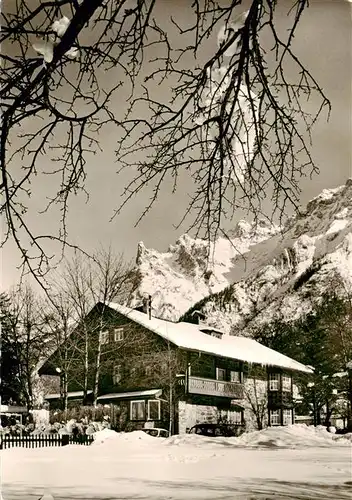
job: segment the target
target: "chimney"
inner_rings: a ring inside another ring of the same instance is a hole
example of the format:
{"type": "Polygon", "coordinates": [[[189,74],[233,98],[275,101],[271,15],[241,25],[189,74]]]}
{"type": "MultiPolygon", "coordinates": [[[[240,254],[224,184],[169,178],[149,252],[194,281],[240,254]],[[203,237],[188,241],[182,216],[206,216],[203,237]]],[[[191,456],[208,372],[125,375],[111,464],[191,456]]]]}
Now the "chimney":
{"type": "Polygon", "coordinates": [[[197,323],[199,325],[200,325],[204,322],[205,318],[205,314],[198,310],[196,310],[191,313],[191,314],[192,317],[196,317],[197,323]]]}
{"type": "Polygon", "coordinates": [[[152,302],[152,298],[150,294],[148,297],[148,308],[149,318],[151,321],[152,313],[152,304],[151,306],[152,302]]]}
{"type": "Polygon", "coordinates": [[[143,312],[149,316],[149,319],[151,319],[152,315],[151,305],[152,301],[151,295],[148,295],[148,299],[146,296],[143,300],[143,312]]]}

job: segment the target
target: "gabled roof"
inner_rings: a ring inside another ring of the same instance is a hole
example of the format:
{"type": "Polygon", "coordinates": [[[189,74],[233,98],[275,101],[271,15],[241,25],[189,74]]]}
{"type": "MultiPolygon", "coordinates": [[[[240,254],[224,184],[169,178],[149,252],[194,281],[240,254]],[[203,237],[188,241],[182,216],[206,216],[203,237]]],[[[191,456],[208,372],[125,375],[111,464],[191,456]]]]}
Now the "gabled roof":
{"type": "Polygon", "coordinates": [[[183,322],[176,323],[151,317],[146,314],[116,303],[107,303],[106,305],[132,321],[150,330],[164,339],[181,348],[191,351],[195,351],[266,366],[273,366],[306,373],[313,373],[312,369],[274,350],[264,346],[256,341],[246,337],[223,335],[221,339],[208,335],[199,330],[204,329],[204,325],[200,325],[183,322]]]}

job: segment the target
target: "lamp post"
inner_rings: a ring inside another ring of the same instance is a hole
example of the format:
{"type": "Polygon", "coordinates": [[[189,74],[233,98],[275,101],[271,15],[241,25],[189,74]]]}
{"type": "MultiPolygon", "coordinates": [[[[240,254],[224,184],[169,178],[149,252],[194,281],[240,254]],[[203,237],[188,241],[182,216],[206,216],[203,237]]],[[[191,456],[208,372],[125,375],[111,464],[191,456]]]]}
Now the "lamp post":
{"type": "Polygon", "coordinates": [[[352,430],[352,360],[350,360],[350,361],[346,363],[346,367],[348,374],[348,407],[347,428],[350,433],[352,430]]]}
{"type": "Polygon", "coordinates": [[[316,405],[316,393],[315,384],[314,382],[310,382],[306,385],[310,388],[312,388],[313,404],[313,422],[315,427],[317,426],[317,422],[316,405]]]}
{"type": "Polygon", "coordinates": [[[59,388],[60,394],[60,405],[62,410],[64,410],[63,392],[63,376],[61,368],[57,367],[55,369],[59,376],[60,384],[60,390],[59,388]]]}

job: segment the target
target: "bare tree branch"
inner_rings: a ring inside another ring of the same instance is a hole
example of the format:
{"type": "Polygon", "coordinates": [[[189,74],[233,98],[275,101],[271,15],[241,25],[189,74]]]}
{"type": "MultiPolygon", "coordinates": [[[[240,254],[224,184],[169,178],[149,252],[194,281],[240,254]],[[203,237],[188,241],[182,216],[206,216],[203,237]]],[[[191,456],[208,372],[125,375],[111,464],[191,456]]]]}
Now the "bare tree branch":
{"type": "Polygon", "coordinates": [[[215,0],[195,0],[189,10],[188,23],[184,26],[172,16],[161,17],[157,0],[81,0],[33,1],[20,0],[4,6],[1,35],[3,71],[0,77],[2,116],[0,132],[1,208],[7,224],[2,244],[12,238],[20,252],[23,266],[41,282],[54,263],[53,256],[46,255],[45,240],[50,239],[61,244],[63,252],[68,241],[67,216],[71,197],[86,190],[87,165],[92,156],[101,153],[100,136],[105,130],[116,126],[116,158],[122,168],[132,169],[136,174],[125,188],[123,202],[116,208],[116,215],[132,199],[147,187],[154,190],[141,218],[151,209],[170,178],[176,191],[180,174],[188,176],[190,183],[190,203],[181,224],[187,219],[191,228],[212,240],[223,227],[223,222],[239,207],[247,209],[256,217],[263,212],[262,201],[271,192],[273,211],[268,217],[283,217],[289,204],[297,205],[301,176],[318,172],[310,152],[311,129],[324,111],[330,112],[330,104],[318,83],[293,51],[293,40],[309,0],[297,0],[289,14],[289,28],[283,35],[278,26],[278,2],[273,0],[252,0],[248,11],[244,13],[241,0],[233,0],[225,5],[215,0]],[[28,208],[34,177],[51,174],[56,193],[47,197],[46,213],[60,211],[60,226],[56,235],[36,235],[30,226],[28,208]],[[113,98],[120,95],[127,101],[125,108],[116,109],[113,98]],[[212,42],[214,51],[208,59],[204,56],[204,46],[212,42]],[[41,172],[38,165],[43,155],[51,167],[41,172]],[[305,103],[314,96],[319,102],[316,108],[305,103]],[[165,87],[167,98],[161,100],[165,87]]]}

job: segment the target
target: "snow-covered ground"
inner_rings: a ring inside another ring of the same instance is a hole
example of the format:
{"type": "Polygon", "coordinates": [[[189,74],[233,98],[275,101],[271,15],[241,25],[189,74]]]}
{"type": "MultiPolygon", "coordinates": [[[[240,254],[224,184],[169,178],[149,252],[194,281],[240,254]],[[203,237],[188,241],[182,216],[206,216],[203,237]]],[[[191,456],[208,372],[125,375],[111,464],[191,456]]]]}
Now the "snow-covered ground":
{"type": "Polygon", "coordinates": [[[73,445],[60,448],[26,449],[12,449],[2,451],[2,494],[4,500],[37,500],[44,494],[46,499],[106,499],[194,500],[201,499],[317,499],[342,500],[351,498],[352,489],[351,466],[351,439],[330,434],[325,430],[296,425],[288,428],[273,428],[262,431],[245,434],[239,438],[209,438],[195,435],[177,436],[166,439],[154,438],[141,432],[119,434],[106,430],[97,433],[95,442],[89,447],[73,445]]]}

